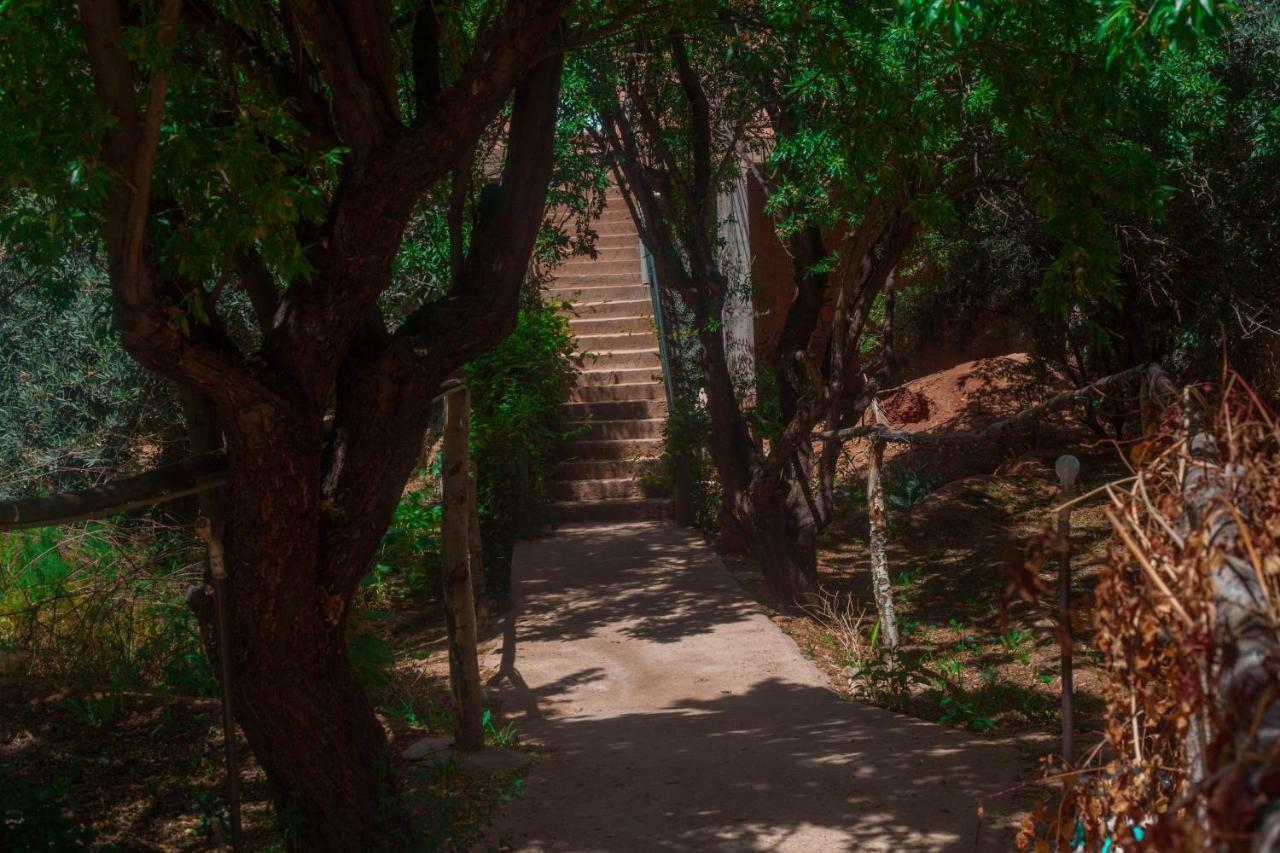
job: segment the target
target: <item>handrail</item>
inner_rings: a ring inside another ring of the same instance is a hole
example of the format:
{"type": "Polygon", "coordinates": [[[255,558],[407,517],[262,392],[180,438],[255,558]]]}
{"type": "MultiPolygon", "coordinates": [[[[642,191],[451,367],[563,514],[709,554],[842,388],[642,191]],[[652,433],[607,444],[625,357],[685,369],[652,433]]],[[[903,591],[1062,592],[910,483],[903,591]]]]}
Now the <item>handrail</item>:
{"type": "Polygon", "coordinates": [[[657,333],[660,359],[667,405],[668,417],[674,410],[674,391],[672,381],[660,292],[652,255],[647,246],[640,242],[645,273],[649,285],[651,301],[657,333]]]}

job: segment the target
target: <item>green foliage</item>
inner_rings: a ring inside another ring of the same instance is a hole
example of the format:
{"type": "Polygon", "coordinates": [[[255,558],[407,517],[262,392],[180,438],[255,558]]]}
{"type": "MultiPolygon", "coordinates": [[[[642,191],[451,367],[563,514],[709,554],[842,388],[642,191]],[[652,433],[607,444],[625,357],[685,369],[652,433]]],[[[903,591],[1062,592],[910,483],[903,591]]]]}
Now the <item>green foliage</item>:
{"type": "Polygon", "coordinates": [[[574,341],[566,319],[557,315],[557,305],[529,305],[520,312],[514,332],[498,348],[467,366],[467,382],[472,391],[472,421],[471,450],[476,470],[478,506],[484,547],[485,589],[494,599],[503,600],[509,589],[511,560],[516,540],[537,534],[554,520],[548,487],[552,479],[557,446],[571,434],[561,405],[575,376],[574,341]]]}
{"type": "Polygon", "coordinates": [[[348,637],[347,643],[349,659],[359,681],[367,689],[373,689],[387,685],[393,677],[392,668],[395,658],[394,652],[388,642],[376,634],[357,631],[348,637]]]}
{"type": "MultiPolygon", "coordinates": [[[[46,528],[0,534],[0,642],[27,651],[29,668],[35,673],[95,685],[135,688],[159,688],[196,695],[213,695],[215,684],[199,639],[194,617],[182,599],[187,587],[199,577],[200,567],[188,541],[156,523],[142,521],[133,523],[91,523],[70,529],[46,528]]],[[[86,721],[102,721],[106,709],[80,700],[86,721]]]]}
{"type": "Polygon", "coordinates": [[[486,742],[492,745],[502,747],[511,747],[517,745],[519,741],[518,731],[514,722],[509,721],[499,724],[492,711],[485,709],[482,716],[482,724],[486,742]]]}
{"type": "Polygon", "coordinates": [[[676,488],[683,488],[692,505],[694,526],[708,536],[714,536],[718,528],[721,503],[721,490],[715,469],[705,448],[710,427],[710,420],[703,403],[678,392],[663,428],[664,438],[662,462],[663,470],[662,487],[669,492],[676,488]]]}
{"type": "MultiPolygon", "coordinates": [[[[400,581],[395,591],[417,596],[437,594],[442,582],[442,558],[440,548],[440,531],[442,512],[436,491],[423,488],[414,488],[405,492],[395,510],[392,523],[383,537],[373,570],[362,580],[362,587],[370,593],[375,601],[386,601],[393,592],[392,581],[400,581]]],[[[438,483],[438,459],[432,472],[420,472],[419,479],[425,474],[434,476],[438,483]]]]}
{"type": "Polygon", "coordinates": [[[891,468],[884,480],[885,503],[887,508],[900,511],[911,510],[942,484],[944,478],[924,465],[916,465],[911,467],[895,466],[891,468]]]}
{"type": "Polygon", "coordinates": [[[104,279],[95,256],[68,257],[52,269],[37,268],[0,244],[0,340],[6,342],[0,348],[0,498],[26,495],[40,488],[83,487],[135,454],[143,442],[155,444],[174,413],[169,392],[126,357],[109,325],[104,279]],[[40,288],[53,288],[55,299],[40,288]]]}
{"type": "Polygon", "coordinates": [[[0,765],[0,848],[13,853],[34,853],[38,851],[66,851],[91,849],[96,834],[90,826],[79,824],[64,813],[63,804],[68,793],[70,779],[64,779],[40,783],[23,782],[8,778],[3,767],[0,765]]]}

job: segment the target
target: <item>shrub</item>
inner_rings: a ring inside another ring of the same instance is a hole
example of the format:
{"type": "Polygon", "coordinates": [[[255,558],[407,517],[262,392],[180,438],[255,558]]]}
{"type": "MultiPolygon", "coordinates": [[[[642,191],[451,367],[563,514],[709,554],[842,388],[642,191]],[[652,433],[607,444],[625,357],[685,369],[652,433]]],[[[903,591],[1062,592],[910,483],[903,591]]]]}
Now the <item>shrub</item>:
{"type": "Polygon", "coordinates": [[[532,305],[521,310],[514,333],[493,351],[469,365],[466,376],[472,392],[472,422],[471,447],[477,475],[479,515],[484,546],[484,588],[492,599],[502,601],[509,591],[511,562],[515,541],[538,533],[554,521],[548,487],[553,475],[557,445],[570,435],[562,404],[576,373],[573,358],[575,343],[566,319],[557,314],[558,305],[532,305]]]}

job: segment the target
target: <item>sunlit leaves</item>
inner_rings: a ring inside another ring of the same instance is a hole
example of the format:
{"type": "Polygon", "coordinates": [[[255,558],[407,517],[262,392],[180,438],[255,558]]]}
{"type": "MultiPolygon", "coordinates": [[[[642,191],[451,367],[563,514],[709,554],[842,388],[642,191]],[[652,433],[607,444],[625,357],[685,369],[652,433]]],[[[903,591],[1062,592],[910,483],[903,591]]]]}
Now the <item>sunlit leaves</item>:
{"type": "Polygon", "coordinates": [[[1186,51],[1194,49],[1203,40],[1218,34],[1229,25],[1231,16],[1239,7],[1229,0],[1153,0],[1147,5],[1130,0],[1113,0],[1104,7],[1105,15],[1100,25],[1098,38],[1106,44],[1112,59],[1140,62],[1159,52],[1172,47],[1186,51]]]}

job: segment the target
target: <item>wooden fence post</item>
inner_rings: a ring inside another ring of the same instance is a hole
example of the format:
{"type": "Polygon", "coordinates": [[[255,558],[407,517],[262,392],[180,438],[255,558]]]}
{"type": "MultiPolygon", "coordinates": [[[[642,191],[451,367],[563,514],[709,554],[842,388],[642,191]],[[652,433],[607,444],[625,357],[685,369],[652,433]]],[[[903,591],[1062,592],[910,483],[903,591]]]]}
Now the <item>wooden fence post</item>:
{"type": "MultiPolygon", "coordinates": [[[[874,596],[879,619],[881,644],[891,652],[895,652],[900,643],[886,553],[887,536],[886,525],[886,512],[882,480],[883,458],[886,443],[880,436],[873,437],[867,477],[867,499],[870,524],[869,537],[869,546],[874,596]]],[[[878,402],[873,400],[872,409],[878,425],[888,425],[878,402]]]]}
{"type": "Polygon", "coordinates": [[[215,528],[209,517],[203,515],[196,521],[196,533],[205,543],[210,576],[214,592],[216,632],[221,691],[228,805],[230,847],[234,852],[242,849],[242,826],[239,787],[239,767],[234,716],[231,657],[232,656],[226,587],[227,576],[221,532],[215,528]]]}
{"type": "Polygon", "coordinates": [[[454,736],[457,749],[475,752],[483,747],[482,701],[478,662],[476,613],[469,559],[472,488],[470,484],[468,453],[469,444],[470,404],[469,390],[464,387],[445,397],[445,424],[442,455],[443,490],[442,549],[444,568],[444,597],[447,622],[451,689],[453,696],[454,736]]]}
{"type": "Polygon", "coordinates": [[[478,473],[473,463],[470,469],[468,496],[468,541],[469,571],[472,587],[472,593],[477,614],[487,613],[487,601],[483,595],[486,583],[482,550],[483,545],[478,510],[478,473]]]}
{"type": "MultiPolygon", "coordinates": [[[[1058,531],[1062,544],[1059,569],[1058,598],[1058,620],[1057,633],[1060,650],[1061,704],[1062,730],[1062,758],[1065,766],[1071,766],[1074,754],[1073,637],[1071,622],[1071,568],[1070,521],[1071,507],[1065,506],[1058,511],[1058,531]]],[[[1055,470],[1060,482],[1058,498],[1060,503],[1068,501],[1074,493],[1080,469],[1080,462],[1074,455],[1065,454],[1056,459],[1055,470]]]]}

